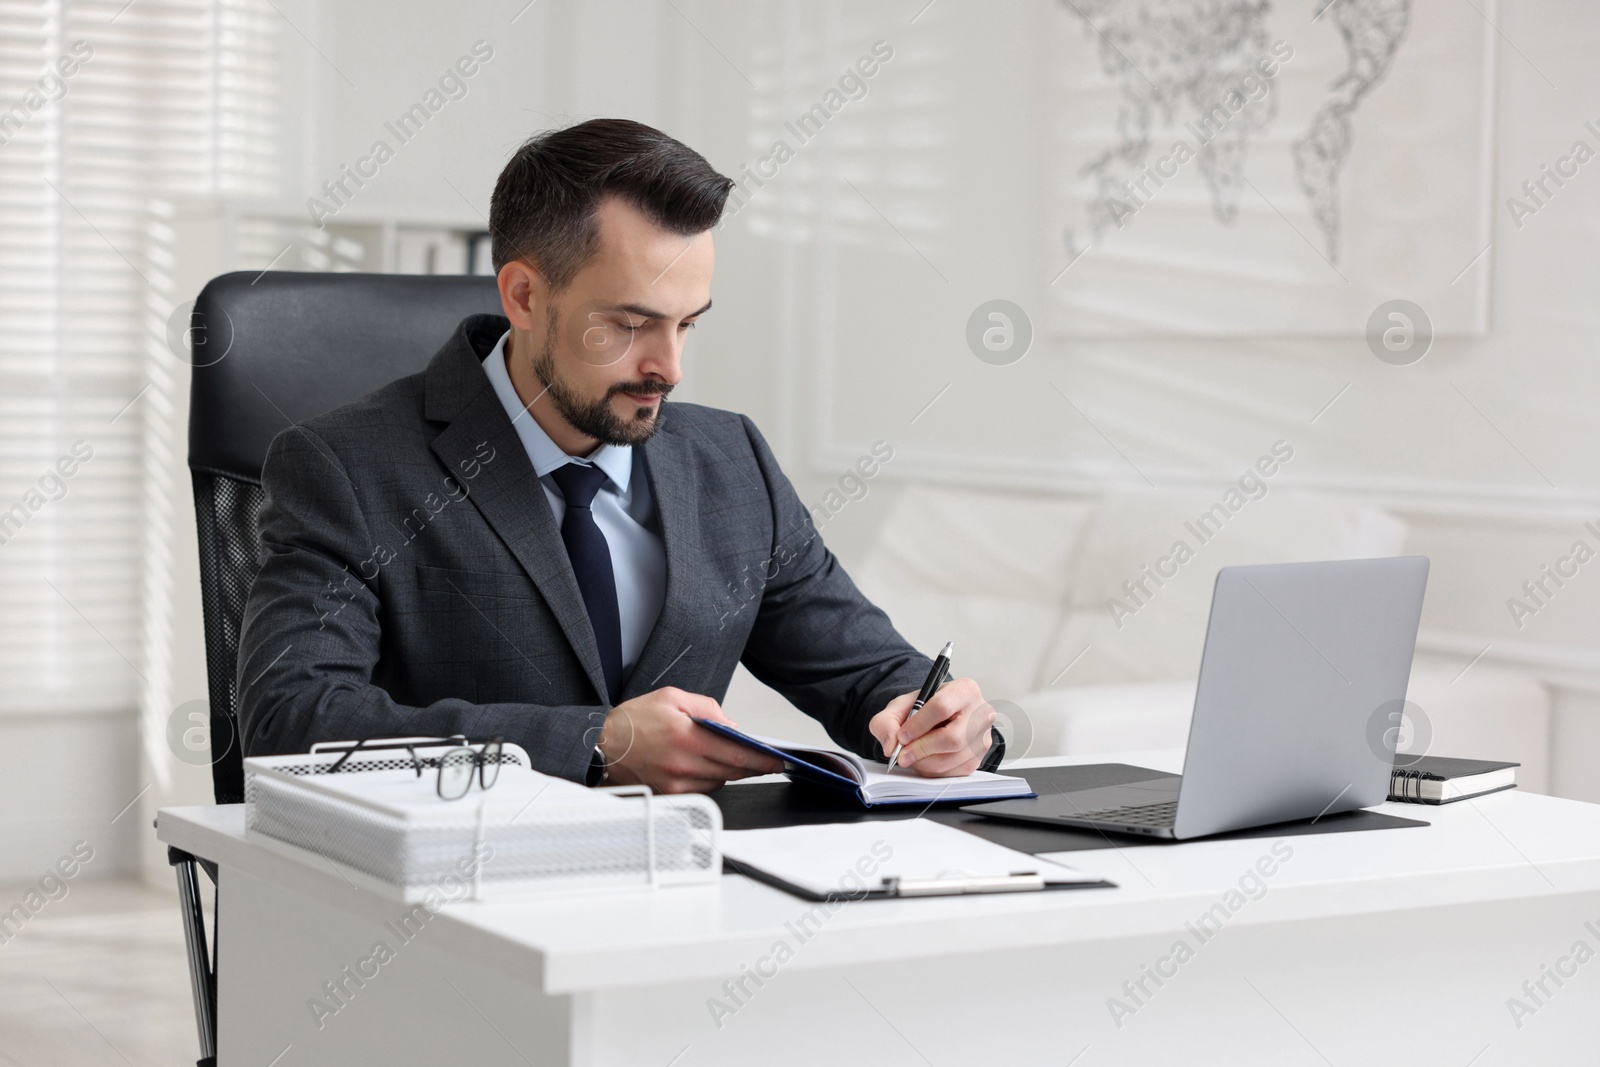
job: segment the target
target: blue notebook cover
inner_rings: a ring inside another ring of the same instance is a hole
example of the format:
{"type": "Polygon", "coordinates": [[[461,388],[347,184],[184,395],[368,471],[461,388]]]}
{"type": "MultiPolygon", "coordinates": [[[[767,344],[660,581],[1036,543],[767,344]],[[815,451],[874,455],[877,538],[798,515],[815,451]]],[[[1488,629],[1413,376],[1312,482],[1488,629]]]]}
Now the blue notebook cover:
{"type": "Polygon", "coordinates": [[[699,725],[719,735],[784,762],[786,774],[793,780],[851,794],[862,807],[974,802],[981,800],[1023,798],[1037,796],[1021,777],[980,772],[964,778],[921,778],[910,773],[889,775],[877,772],[878,765],[844,753],[779,742],[746,734],[726,724],[704,719],[695,719],[699,725]],[[853,775],[862,771],[873,774],[875,780],[892,779],[895,787],[908,789],[916,795],[869,799],[865,783],[853,775]]]}

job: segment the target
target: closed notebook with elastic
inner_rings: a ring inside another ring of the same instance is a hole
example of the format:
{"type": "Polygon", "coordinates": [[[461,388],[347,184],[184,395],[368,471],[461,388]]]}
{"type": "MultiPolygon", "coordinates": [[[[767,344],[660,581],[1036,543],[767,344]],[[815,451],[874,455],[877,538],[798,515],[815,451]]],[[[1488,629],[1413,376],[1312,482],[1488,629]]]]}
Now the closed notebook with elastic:
{"type": "Polygon", "coordinates": [[[1392,801],[1438,805],[1488,794],[1516,787],[1516,769],[1519,763],[1430,756],[1415,758],[1401,754],[1391,775],[1388,800],[1392,801]]]}

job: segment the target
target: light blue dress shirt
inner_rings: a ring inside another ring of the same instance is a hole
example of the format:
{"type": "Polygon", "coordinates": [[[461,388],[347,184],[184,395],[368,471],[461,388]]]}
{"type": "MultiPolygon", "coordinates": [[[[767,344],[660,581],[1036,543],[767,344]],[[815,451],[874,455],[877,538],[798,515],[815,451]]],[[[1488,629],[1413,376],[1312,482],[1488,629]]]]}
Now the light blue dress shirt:
{"type": "Polygon", "coordinates": [[[571,457],[552,441],[522,404],[509,377],[504,357],[509,330],[483,362],[485,372],[522,442],[559,527],[565,515],[565,501],[551,473],[568,462],[600,468],[608,477],[591,506],[593,516],[609,547],[615,579],[621,628],[621,661],[624,677],[633,668],[658,618],[665,595],[666,561],[653,500],[641,457],[631,446],[603,445],[588,457],[571,457]]]}

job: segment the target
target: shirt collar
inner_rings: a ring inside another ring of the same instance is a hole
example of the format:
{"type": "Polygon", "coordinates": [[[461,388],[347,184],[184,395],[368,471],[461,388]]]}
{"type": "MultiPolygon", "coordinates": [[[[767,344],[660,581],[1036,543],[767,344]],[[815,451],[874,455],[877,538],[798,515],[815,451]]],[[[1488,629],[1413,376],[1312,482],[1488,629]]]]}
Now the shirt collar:
{"type": "Polygon", "coordinates": [[[618,493],[627,493],[633,466],[632,446],[604,444],[588,457],[569,456],[554,442],[525,408],[515,390],[506,367],[505,347],[510,334],[508,330],[499,340],[483,362],[485,373],[502,404],[528,454],[537,476],[542,478],[569,462],[592,464],[604,472],[618,493]]]}

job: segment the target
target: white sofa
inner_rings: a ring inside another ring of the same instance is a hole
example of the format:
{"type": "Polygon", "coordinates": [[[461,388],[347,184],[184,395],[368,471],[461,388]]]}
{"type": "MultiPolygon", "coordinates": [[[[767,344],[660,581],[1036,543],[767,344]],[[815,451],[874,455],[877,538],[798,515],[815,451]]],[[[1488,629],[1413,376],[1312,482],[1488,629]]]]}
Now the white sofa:
{"type": "MultiPolygon", "coordinates": [[[[1214,576],[1223,565],[1393,555],[1406,551],[1405,525],[1382,510],[1328,498],[1274,492],[1242,505],[1219,525],[1196,526],[1196,519],[1219,502],[1219,493],[1116,495],[1093,499],[917,485],[901,493],[855,579],[916,646],[931,650],[953,639],[958,673],[974,676],[1001,712],[1010,755],[1076,754],[1184,746],[1214,576]],[[1193,554],[1180,564],[1172,551],[1181,539],[1193,554]]],[[[1523,788],[1542,791],[1548,782],[1550,697],[1534,679],[1479,663],[1458,677],[1461,665],[1417,657],[1408,697],[1419,737],[1402,737],[1402,748],[1424,740],[1435,754],[1520,760],[1523,788]]],[[[727,702],[729,713],[751,727],[820,741],[819,729],[741,671],[727,702]]]]}

